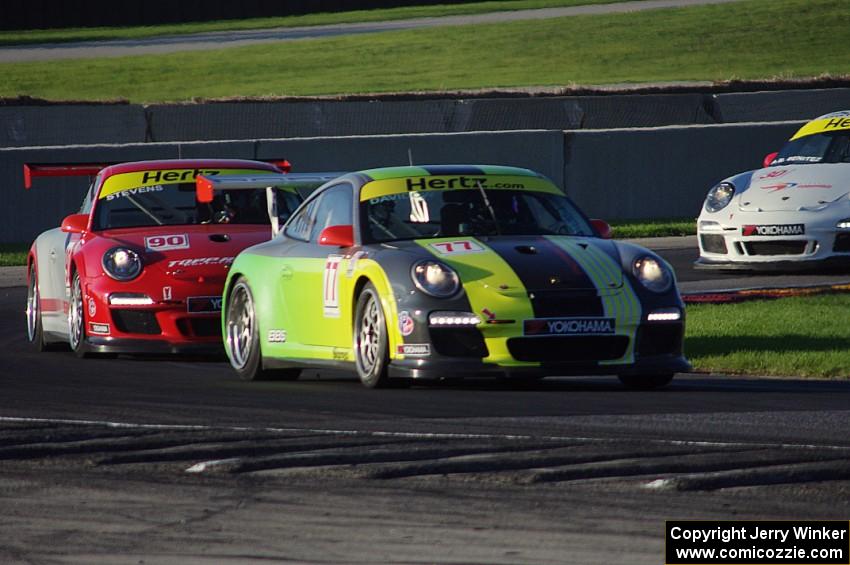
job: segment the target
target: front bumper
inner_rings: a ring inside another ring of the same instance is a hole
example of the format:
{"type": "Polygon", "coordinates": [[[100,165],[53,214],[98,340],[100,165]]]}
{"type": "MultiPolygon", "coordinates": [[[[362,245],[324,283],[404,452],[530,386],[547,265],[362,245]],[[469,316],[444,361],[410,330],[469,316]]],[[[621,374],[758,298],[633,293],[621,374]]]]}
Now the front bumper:
{"type": "Polygon", "coordinates": [[[683,355],[684,321],[678,322],[646,322],[639,325],[634,333],[614,335],[555,336],[550,335],[533,337],[518,335],[510,337],[504,342],[482,339],[480,330],[472,328],[464,329],[465,336],[454,333],[449,340],[437,340],[434,331],[429,344],[422,344],[421,356],[405,356],[392,359],[389,366],[391,376],[424,379],[462,378],[475,376],[513,378],[529,378],[549,376],[618,375],[655,375],[689,371],[691,367],[683,355]],[[488,345],[498,348],[501,354],[494,357],[488,345]]]}
{"type": "Polygon", "coordinates": [[[540,378],[550,376],[633,375],[656,375],[689,372],[692,368],[689,362],[681,355],[660,355],[642,358],[631,364],[619,365],[601,365],[597,363],[542,363],[537,366],[503,366],[485,363],[479,360],[430,360],[426,361],[402,360],[394,360],[389,366],[389,375],[394,378],[411,378],[419,380],[440,380],[456,378],[481,377],[517,379],[540,378]]]}
{"type": "Polygon", "coordinates": [[[828,210],[820,211],[778,212],[738,212],[733,221],[726,220],[722,214],[709,215],[705,213],[698,220],[699,259],[694,264],[699,269],[775,271],[789,271],[827,269],[845,269],[850,266],[850,230],[836,228],[837,216],[828,210]],[[804,233],[780,233],[776,235],[755,235],[753,228],[759,227],[772,228],[785,227],[792,228],[799,225],[804,227],[804,233]]]}
{"type": "Polygon", "coordinates": [[[224,357],[225,352],[222,342],[182,343],[176,343],[160,340],[105,337],[90,336],[85,339],[83,346],[84,351],[95,353],[144,355],[174,355],[172,354],[224,357]]]}
{"type": "Polygon", "coordinates": [[[165,281],[171,284],[156,286],[150,282],[143,284],[139,282],[118,283],[102,276],[89,281],[85,286],[84,304],[86,331],[85,343],[89,351],[102,353],[181,354],[205,354],[222,352],[220,304],[221,283],[217,281],[189,284],[182,281],[165,281]],[[151,303],[138,304],[110,301],[110,297],[115,295],[146,297],[151,303]]]}
{"type": "Polygon", "coordinates": [[[778,272],[837,271],[845,271],[850,270],[850,256],[833,255],[820,259],[782,259],[770,261],[737,261],[719,260],[712,258],[701,257],[694,262],[694,268],[701,270],[738,271],[778,272]]]}

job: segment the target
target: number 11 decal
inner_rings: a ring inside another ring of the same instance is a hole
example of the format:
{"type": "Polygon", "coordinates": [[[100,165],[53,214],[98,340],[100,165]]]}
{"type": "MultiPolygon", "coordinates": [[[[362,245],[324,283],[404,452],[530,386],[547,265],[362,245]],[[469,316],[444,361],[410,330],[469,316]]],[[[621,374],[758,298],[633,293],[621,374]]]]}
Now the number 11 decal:
{"type": "Polygon", "coordinates": [[[323,313],[325,317],[336,318],[340,316],[339,303],[339,274],[340,264],[343,257],[339,255],[329,255],[326,261],[323,277],[323,313]]]}

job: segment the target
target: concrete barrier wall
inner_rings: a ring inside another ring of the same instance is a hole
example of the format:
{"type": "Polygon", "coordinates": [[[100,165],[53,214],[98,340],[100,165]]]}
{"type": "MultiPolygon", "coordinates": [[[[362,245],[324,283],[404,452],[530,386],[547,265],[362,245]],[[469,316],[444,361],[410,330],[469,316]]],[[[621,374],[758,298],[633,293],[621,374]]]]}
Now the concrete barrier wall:
{"type": "Polygon", "coordinates": [[[139,105],[91,105],[12,106],[0,106],[0,147],[12,147],[81,144],[145,142],[146,138],[146,121],[144,108],[139,105]]]}
{"type": "Polygon", "coordinates": [[[607,128],[714,123],[706,108],[713,101],[702,94],[660,94],[635,96],[595,96],[465,99],[346,101],[309,101],[152,105],[146,108],[149,124],[149,140],[158,142],[227,139],[282,138],[417,133],[439,133],[541,129],[558,130],[588,128],[607,128]]]}
{"type": "Polygon", "coordinates": [[[780,148],[784,142],[804,122],[783,122],[772,124],[742,124],[565,132],[565,184],[567,192],[589,215],[609,220],[655,218],[697,218],[706,193],[711,186],[733,174],[760,167],[765,155],[780,148]]]}
{"type": "Polygon", "coordinates": [[[828,89],[794,90],[790,91],[774,92],[733,93],[716,95],[717,120],[724,123],[743,122],[766,122],[782,120],[808,120],[830,112],[850,109],[850,88],[834,88],[828,89]]]}
{"type": "Polygon", "coordinates": [[[537,97],[400,100],[392,99],[365,101],[322,100],[140,105],[77,104],[30,106],[0,106],[0,147],[109,143],[164,142],[316,137],[493,131],[602,129],[722,123],[767,122],[808,119],[827,112],[850,108],[850,87],[791,91],[718,94],[693,93],[587,96],[541,96],[537,97]]]}
{"type": "Polygon", "coordinates": [[[563,185],[564,137],[561,131],[522,131],[516,132],[437,134],[324,138],[280,140],[260,140],[256,157],[263,160],[284,157],[293,162],[293,171],[350,171],[385,166],[407,165],[411,155],[413,164],[462,164],[466,163],[514,165],[533,169],[547,176],[559,185],[563,185]]]}
{"type": "Polygon", "coordinates": [[[37,179],[32,189],[23,190],[23,163],[116,162],[171,158],[228,158],[289,159],[298,172],[356,170],[380,166],[407,164],[409,149],[415,163],[487,163],[526,166],[549,176],[560,186],[563,182],[564,137],[561,131],[379,136],[277,140],[178,143],[156,143],[0,149],[0,184],[2,188],[4,205],[0,210],[0,242],[29,242],[43,231],[58,226],[63,218],[78,209],[90,181],[84,177],[37,179]]]}

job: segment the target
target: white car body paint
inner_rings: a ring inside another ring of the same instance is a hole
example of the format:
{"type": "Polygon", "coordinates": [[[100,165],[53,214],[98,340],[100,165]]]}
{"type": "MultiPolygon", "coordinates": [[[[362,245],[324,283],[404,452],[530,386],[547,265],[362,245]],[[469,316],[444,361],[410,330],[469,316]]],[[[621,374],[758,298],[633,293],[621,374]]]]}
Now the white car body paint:
{"type": "Polygon", "coordinates": [[[41,302],[54,301],[58,304],[63,304],[63,308],[59,311],[42,311],[42,323],[44,332],[50,338],[60,338],[67,340],[69,335],[66,306],[69,298],[69,290],[65,283],[65,254],[68,235],[59,228],[55,228],[44,232],[38,236],[35,242],[39,292],[41,302]]]}
{"type": "MultiPolygon", "coordinates": [[[[726,206],[714,212],[709,211],[704,203],[696,225],[701,256],[698,265],[723,268],[750,267],[754,268],[781,265],[794,266],[817,265],[819,261],[846,259],[850,265],[850,162],[832,162],[784,163],[778,158],[770,166],[732,176],[720,182],[735,186],[734,196],[726,206]],[[848,227],[840,228],[838,223],[848,220],[848,227]]],[[[803,126],[802,130],[828,118],[845,116],[846,112],[835,112],[815,119],[803,126]]],[[[837,130],[824,129],[814,134],[796,135],[797,140],[813,135],[832,133],[837,130]]],[[[847,136],[847,128],[842,126],[838,131],[847,136]]]]}

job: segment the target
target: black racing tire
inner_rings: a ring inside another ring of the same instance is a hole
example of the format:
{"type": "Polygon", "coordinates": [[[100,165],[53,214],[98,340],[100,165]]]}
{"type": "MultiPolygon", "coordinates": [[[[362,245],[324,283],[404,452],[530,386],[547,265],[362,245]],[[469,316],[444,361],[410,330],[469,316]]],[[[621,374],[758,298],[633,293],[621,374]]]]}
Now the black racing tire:
{"type": "Polygon", "coordinates": [[[90,357],[91,355],[86,346],[85,316],[80,276],[79,272],[75,272],[72,280],[70,301],[68,315],[69,337],[69,344],[72,351],[77,357],[81,358],[90,357]]]}
{"type": "Polygon", "coordinates": [[[389,358],[388,351],[388,336],[386,320],[381,304],[380,297],[374,285],[370,281],[363,288],[358,298],[355,310],[353,343],[356,371],[363,385],[368,388],[384,388],[390,385],[388,373],[389,358]]]}
{"type": "Polygon", "coordinates": [[[55,345],[46,341],[44,336],[37,270],[34,261],[30,266],[28,276],[28,286],[26,311],[27,331],[27,338],[30,345],[35,351],[42,352],[54,350],[56,349],[55,345]]]}
{"type": "Polygon", "coordinates": [[[654,375],[619,375],[618,378],[625,387],[634,390],[651,390],[661,388],[667,386],[674,379],[674,374],[658,374],[654,375]]]}
{"type": "Polygon", "coordinates": [[[302,370],[297,368],[285,369],[264,369],[262,365],[261,342],[252,293],[249,285],[245,277],[238,277],[228,296],[225,318],[225,332],[224,341],[226,353],[231,365],[241,379],[248,381],[271,380],[297,380],[302,370]]]}

